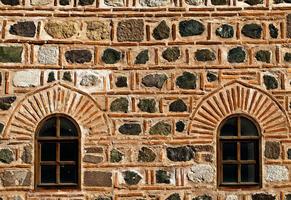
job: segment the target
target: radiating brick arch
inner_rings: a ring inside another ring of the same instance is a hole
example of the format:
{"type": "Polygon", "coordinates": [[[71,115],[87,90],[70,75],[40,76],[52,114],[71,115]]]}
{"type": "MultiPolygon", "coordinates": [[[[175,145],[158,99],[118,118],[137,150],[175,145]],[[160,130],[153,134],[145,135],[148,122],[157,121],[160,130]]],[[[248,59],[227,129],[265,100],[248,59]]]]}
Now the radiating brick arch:
{"type": "Polygon", "coordinates": [[[58,82],[36,90],[26,95],[17,105],[8,121],[2,138],[25,138],[29,139],[34,137],[35,131],[38,124],[42,119],[51,114],[56,113],[62,113],[71,116],[83,128],[87,130],[90,135],[101,134],[109,134],[110,130],[108,120],[105,114],[101,111],[96,101],[88,94],[60,82],[58,82]]]}
{"type": "Polygon", "coordinates": [[[218,89],[202,98],[195,108],[191,116],[191,122],[188,128],[189,134],[192,135],[203,138],[212,137],[217,131],[217,129],[222,120],[233,114],[239,113],[243,113],[250,116],[256,120],[262,130],[262,134],[271,135],[285,134],[286,137],[290,129],[288,116],[282,107],[272,95],[262,89],[256,88],[240,81],[233,81],[218,89]]]}

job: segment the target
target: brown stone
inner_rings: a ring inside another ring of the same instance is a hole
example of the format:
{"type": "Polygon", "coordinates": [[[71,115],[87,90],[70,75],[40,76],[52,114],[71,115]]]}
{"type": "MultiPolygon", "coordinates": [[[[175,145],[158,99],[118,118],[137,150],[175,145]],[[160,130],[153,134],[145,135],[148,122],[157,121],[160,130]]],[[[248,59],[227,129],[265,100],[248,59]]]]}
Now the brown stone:
{"type": "Polygon", "coordinates": [[[108,24],[100,21],[89,21],[91,22],[87,22],[87,30],[86,34],[88,38],[88,39],[97,41],[110,39],[110,28],[108,24]]]}
{"type": "Polygon", "coordinates": [[[280,156],[280,143],[278,142],[271,142],[267,141],[265,145],[265,152],[264,154],[266,158],[273,159],[278,159],[280,156]]]}
{"type": "Polygon", "coordinates": [[[88,153],[103,153],[103,148],[101,147],[87,147],[86,149],[85,147],[85,152],[88,153]]]}
{"type": "Polygon", "coordinates": [[[46,23],[44,28],[47,33],[52,37],[56,39],[65,39],[73,37],[77,32],[76,26],[74,22],[70,21],[63,22],[57,21],[50,21],[46,23]]]}
{"type": "Polygon", "coordinates": [[[22,170],[6,170],[0,174],[1,179],[4,187],[15,186],[27,186],[31,185],[31,180],[32,174],[30,171],[22,170]]]}
{"type": "Polygon", "coordinates": [[[119,42],[129,41],[134,42],[139,42],[143,40],[144,38],[144,21],[141,19],[132,19],[128,20],[125,20],[121,21],[118,23],[117,32],[117,38],[119,42]]]}
{"type": "Polygon", "coordinates": [[[84,162],[90,163],[97,164],[103,161],[103,158],[101,156],[89,155],[85,155],[83,159],[83,163],[84,162]]]}
{"type": "Polygon", "coordinates": [[[112,174],[111,172],[93,171],[85,171],[84,174],[84,185],[87,186],[105,187],[111,187],[112,185],[112,174]]]}

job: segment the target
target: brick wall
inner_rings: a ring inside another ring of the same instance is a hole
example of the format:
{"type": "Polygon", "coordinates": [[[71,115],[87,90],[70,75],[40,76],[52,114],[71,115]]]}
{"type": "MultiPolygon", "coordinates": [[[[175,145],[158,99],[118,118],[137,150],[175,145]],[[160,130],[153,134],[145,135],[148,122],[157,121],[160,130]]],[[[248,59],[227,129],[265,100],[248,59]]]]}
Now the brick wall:
{"type": "Polygon", "coordinates": [[[289,66],[291,59],[290,39],[291,35],[291,1],[287,0],[105,0],[0,0],[0,93],[0,197],[4,200],[78,200],[82,199],[111,200],[276,200],[291,200],[291,179],[289,171],[291,164],[290,116],[291,112],[291,73],[289,66]],[[34,188],[35,132],[41,119],[54,113],[63,113],[75,119],[81,128],[81,190],[69,190],[39,191],[34,188]],[[217,136],[218,126],[226,117],[237,113],[243,113],[255,119],[260,126],[262,137],[262,187],[249,189],[220,189],[217,182],[217,136]]]}

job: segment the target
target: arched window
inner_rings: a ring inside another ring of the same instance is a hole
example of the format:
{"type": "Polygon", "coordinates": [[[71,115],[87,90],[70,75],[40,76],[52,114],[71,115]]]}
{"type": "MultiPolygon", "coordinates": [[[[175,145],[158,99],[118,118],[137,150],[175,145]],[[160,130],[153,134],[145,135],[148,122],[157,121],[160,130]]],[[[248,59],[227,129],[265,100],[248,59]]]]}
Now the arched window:
{"type": "Polygon", "coordinates": [[[219,128],[218,149],[217,154],[218,152],[218,182],[220,186],[260,186],[261,180],[260,152],[260,135],[258,126],[255,124],[251,118],[241,115],[234,115],[229,117],[221,123],[219,128]]]}
{"type": "Polygon", "coordinates": [[[44,119],[39,125],[37,130],[36,139],[36,178],[35,182],[37,187],[56,188],[78,188],[80,179],[79,175],[80,166],[79,168],[80,140],[80,132],[79,128],[77,124],[74,120],[67,116],[61,115],[55,114],[57,115],[50,116],[44,119]]]}

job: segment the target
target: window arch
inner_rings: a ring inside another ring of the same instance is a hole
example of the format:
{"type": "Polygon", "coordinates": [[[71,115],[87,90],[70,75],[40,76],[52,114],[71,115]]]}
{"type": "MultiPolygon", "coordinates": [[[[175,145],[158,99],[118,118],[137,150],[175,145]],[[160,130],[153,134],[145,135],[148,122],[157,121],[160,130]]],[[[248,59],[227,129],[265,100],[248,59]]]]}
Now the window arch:
{"type": "Polygon", "coordinates": [[[224,120],[219,127],[218,142],[218,149],[217,153],[218,163],[218,180],[219,186],[236,186],[240,187],[247,186],[261,186],[261,148],[260,150],[261,142],[261,138],[260,129],[256,123],[254,123],[254,120],[247,116],[243,115],[232,115],[224,120]]]}
{"type": "Polygon", "coordinates": [[[35,174],[36,180],[35,179],[36,187],[55,188],[79,188],[80,184],[80,130],[78,125],[71,117],[64,115],[58,114],[46,117],[39,125],[37,129],[36,136],[36,167],[35,165],[36,172],[35,174]]]}

